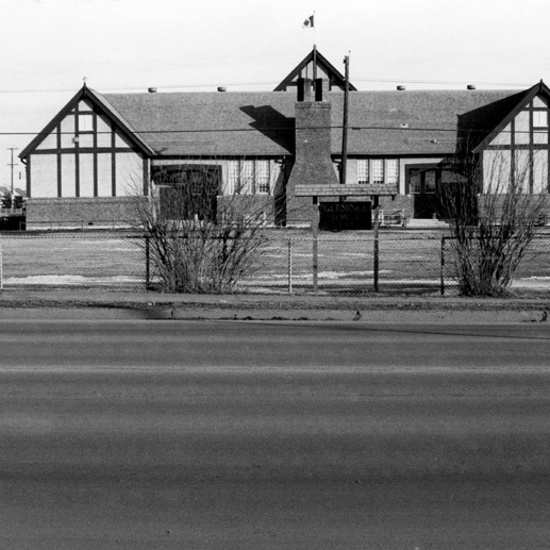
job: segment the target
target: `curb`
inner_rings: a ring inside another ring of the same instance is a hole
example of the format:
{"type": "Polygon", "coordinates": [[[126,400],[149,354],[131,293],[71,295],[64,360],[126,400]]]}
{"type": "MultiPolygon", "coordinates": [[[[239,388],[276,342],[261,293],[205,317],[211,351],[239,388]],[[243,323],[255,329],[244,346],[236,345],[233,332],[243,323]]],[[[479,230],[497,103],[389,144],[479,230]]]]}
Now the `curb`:
{"type": "Polygon", "coordinates": [[[186,295],[90,291],[11,291],[3,290],[0,294],[0,319],[147,319],[212,320],[317,321],[350,321],[392,323],[452,322],[473,323],[542,322],[546,317],[545,311],[550,312],[550,298],[524,299],[476,299],[433,297],[354,297],[243,295],[186,295]]]}

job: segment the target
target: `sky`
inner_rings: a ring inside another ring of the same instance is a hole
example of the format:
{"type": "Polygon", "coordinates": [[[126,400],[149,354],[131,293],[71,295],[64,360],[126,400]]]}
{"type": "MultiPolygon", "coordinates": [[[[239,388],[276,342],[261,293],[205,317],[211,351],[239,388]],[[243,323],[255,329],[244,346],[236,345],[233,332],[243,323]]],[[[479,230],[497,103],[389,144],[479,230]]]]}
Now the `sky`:
{"type": "Polygon", "coordinates": [[[272,90],[311,50],[314,44],[343,73],[343,57],[350,57],[350,80],[359,90],[394,89],[396,85],[406,85],[408,89],[462,89],[469,83],[481,88],[528,88],[543,79],[550,85],[550,46],[547,39],[550,10],[549,0],[368,0],[77,0],[0,0],[0,50],[4,56],[0,68],[0,186],[11,185],[11,148],[15,148],[14,187],[24,187],[24,169],[16,156],[82,86],[85,78],[88,86],[100,92],[145,91],[153,85],[159,92],[213,90],[224,85],[229,91],[272,90]],[[302,28],[303,20],[315,14],[315,28],[302,28]]]}

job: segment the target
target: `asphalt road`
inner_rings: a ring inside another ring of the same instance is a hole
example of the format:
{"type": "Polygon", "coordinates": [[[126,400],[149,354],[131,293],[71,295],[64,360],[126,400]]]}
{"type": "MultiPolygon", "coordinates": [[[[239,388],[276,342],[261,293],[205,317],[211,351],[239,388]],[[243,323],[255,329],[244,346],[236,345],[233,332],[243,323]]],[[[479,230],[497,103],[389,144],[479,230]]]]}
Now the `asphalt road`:
{"type": "Polygon", "coordinates": [[[176,549],[336,549],[529,550],[550,548],[550,328],[544,323],[502,326],[371,325],[367,324],[143,321],[125,322],[60,322],[0,321],[0,549],[114,549],[137,550],[176,549]]]}

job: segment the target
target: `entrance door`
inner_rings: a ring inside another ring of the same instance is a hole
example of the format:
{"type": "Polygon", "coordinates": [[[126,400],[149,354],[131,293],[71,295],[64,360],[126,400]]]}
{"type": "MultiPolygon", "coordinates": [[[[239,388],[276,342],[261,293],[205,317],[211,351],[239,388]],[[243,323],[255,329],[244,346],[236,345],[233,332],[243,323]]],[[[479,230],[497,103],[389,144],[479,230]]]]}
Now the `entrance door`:
{"type": "Polygon", "coordinates": [[[410,194],[413,198],[414,214],[414,218],[432,218],[437,215],[438,209],[438,203],[436,191],[437,187],[438,171],[432,164],[427,166],[422,166],[408,167],[406,171],[406,182],[407,194],[410,194]]]}
{"type": "Polygon", "coordinates": [[[157,168],[152,175],[156,184],[160,185],[160,195],[161,215],[166,218],[171,219],[202,220],[215,221],[217,210],[217,198],[221,188],[221,167],[206,165],[178,165],[157,168]]]}

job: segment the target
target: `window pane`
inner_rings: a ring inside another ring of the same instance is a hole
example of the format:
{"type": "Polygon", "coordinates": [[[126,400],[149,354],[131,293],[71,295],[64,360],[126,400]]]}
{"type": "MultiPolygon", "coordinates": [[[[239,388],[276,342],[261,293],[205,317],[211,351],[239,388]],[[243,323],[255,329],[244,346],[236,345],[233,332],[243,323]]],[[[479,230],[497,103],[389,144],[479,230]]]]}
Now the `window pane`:
{"type": "Polygon", "coordinates": [[[256,161],[256,192],[259,194],[270,194],[270,169],[269,161],[265,160],[256,161]]]}
{"type": "Polygon", "coordinates": [[[435,171],[428,171],[426,172],[425,173],[425,193],[430,194],[431,194],[435,193],[436,189],[436,175],[435,171]]]}
{"type": "Polygon", "coordinates": [[[409,182],[409,190],[410,194],[420,194],[421,192],[421,177],[419,173],[414,173],[416,174],[411,174],[409,182]]]}
{"type": "Polygon", "coordinates": [[[399,167],[397,159],[390,159],[386,161],[386,173],[385,184],[394,184],[398,183],[399,175],[399,167]]]}
{"type": "Polygon", "coordinates": [[[250,194],[253,188],[254,170],[254,161],[250,161],[241,161],[240,164],[239,183],[237,193],[240,194],[250,194]]]}
{"type": "Polygon", "coordinates": [[[379,184],[384,183],[384,161],[381,159],[371,160],[370,168],[372,173],[371,176],[371,184],[379,184]]]}
{"type": "Polygon", "coordinates": [[[236,193],[239,185],[239,161],[233,161],[235,160],[229,162],[228,169],[228,183],[227,194],[231,194],[236,193]]]}
{"type": "Polygon", "coordinates": [[[359,159],[357,165],[358,180],[358,184],[368,184],[369,171],[369,167],[368,160],[364,159],[359,159]]]}

